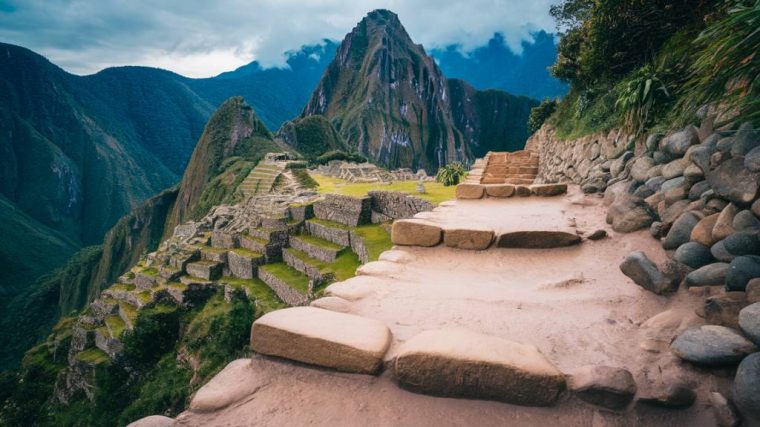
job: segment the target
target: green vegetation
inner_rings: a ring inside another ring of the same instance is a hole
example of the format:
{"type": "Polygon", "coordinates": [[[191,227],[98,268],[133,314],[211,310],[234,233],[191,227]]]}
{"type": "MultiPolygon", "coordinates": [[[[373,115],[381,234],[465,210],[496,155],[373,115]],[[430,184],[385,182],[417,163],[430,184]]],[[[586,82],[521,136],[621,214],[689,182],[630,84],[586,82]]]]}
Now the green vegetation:
{"type": "Polygon", "coordinates": [[[311,176],[308,171],[304,168],[299,168],[295,169],[292,169],[292,174],[300,186],[307,188],[315,188],[319,185],[311,176]]]}
{"type": "Polygon", "coordinates": [[[104,352],[98,348],[94,347],[83,351],[76,354],[76,359],[93,365],[97,365],[104,364],[110,362],[109,356],[104,352]]]}
{"type": "Polygon", "coordinates": [[[259,267],[259,269],[271,274],[286,283],[294,289],[304,294],[309,294],[309,278],[305,275],[289,266],[283,262],[279,262],[277,263],[266,264],[259,267]]]}
{"type": "Polygon", "coordinates": [[[327,119],[321,115],[311,115],[288,122],[286,122],[277,134],[282,138],[291,146],[297,150],[309,160],[315,159],[331,151],[342,150],[346,150],[347,146],[344,140],[327,119]]]}
{"type": "Polygon", "coordinates": [[[440,168],[439,169],[436,175],[436,181],[447,187],[450,186],[454,186],[460,183],[467,175],[467,169],[459,162],[452,162],[440,168]]]}
{"type": "Polygon", "coordinates": [[[111,336],[115,338],[119,338],[126,328],[126,325],[119,315],[115,314],[111,315],[105,317],[105,322],[108,328],[111,332],[111,336]]]}
{"type": "Polygon", "coordinates": [[[313,164],[318,165],[322,165],[326,164],[331,161],[335,160],[351,162],[358,163],[364,163],[368,161],[367,158],[357,153],[347,153],[343,151],[337,150],[333,150],[325,153],[317,157],[313,160],[313,164]]]}
{"type": "Polygon", "coordinates": [[[733,102],[743,102],[742,106],[735,104],[749,118],[750,111],[757,111],[756,96],[738,96],[756,91],[758,60],[754,54],[758,48],[757,18],[758,2],[708,0],[696,3],[668,0],[645,2],[629,0],[598,2],[587,0],[565,0],[550,10],[563,31],[557,60],[552,69],[554,75],[570,83],[571,91],[559,104],[556,112],[546,121],[556,127],[558,137],[569,139],[621,127],[638,134],[648,131],[682,125],[694,121],[697,108],[707,103],[723,102],[729,82],[747,82],[749,87],[738,83],[733,102]],[[734,45],[736,50],[725,48],[734,45]]]}
{"type": "Polygon", "coordinates": [[[558,102],[553,99],[545,99],[536,107],[532,108],[528,121],[528,130],[532,133],[537,131],[543,124],[556,110],[558,102]]]}
{"type": "Polygon", "coordinates": [[[365,196],[370,191],[396,191],[406,193],[437,204],[455,198],[455,187],[451,186],[447,187],[440,183],[432,182],[424,182],[426,193],[417,193],[417,181],[396,181],[390,184],[374,183],[351,183],[341,179],[337,178],[314,174],[313,177],[319,184],[317,191],[321,194],[326,194],[331,193],[359,197],[365,196]]]}
{"type": "Polygon", "coordinates": [[[331,250],[339,250],[343,248],[341,246],[329,241],[313,236],[306,234],[300,234],[295,237],[300,240],[306,243],[316,246],[325,248],[331,250]]]}
{"type": "Polygon", "coordinates": [[[235,253],[239,255],[254,258],[259,258],[263,256],[261,253],[253,251],[243,248],[236,248],[227,250],[235,253]]]}
{"type": "Polygon", "coordinates": [[[220,282],[228,284],[238,289],[245,289],[250,297],[255,301],[257,317],[278,309],[287,307],[268,286],[258,278],[248,279],[241,279],[230,277],[223,277],[220,282]]]}
{"type": "Polygon", "coordinates": [[[338,253],[335,261],[330,263],[324,262],[310,257],[307,253],[291,248],[288,251],[297,258],[306,263],[314,267],[319,269],[321,273],[331,273],[336,281],[341,281],[346,280],[354,276],[357,268],[361,265],[358,256],[349,249],[345,249],[338,253]]]}
{"type": "Polygon", "coordinates": [[[392,248],[393,245],[390,234],[383,224],[373,224],[356,227],[353,231],[362,238],[367,249],[370,261],[374,261],[378,259],[381,253],[392,248]]]}

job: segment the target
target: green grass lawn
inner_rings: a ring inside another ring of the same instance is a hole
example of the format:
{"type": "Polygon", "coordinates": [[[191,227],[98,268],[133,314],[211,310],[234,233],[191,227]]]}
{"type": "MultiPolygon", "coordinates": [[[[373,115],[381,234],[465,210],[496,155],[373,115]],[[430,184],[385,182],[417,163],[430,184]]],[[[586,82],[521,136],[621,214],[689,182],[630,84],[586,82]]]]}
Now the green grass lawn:
{"type": "Polygon", "coordinates": [[[356,227],[354,230],[358,235],[362,237],[367,248],[370,261],[376,261],[382,252],[390,249],[393,245],[389,232],[380,224],[373,224],[356,227]]]}
{"type": "Polygon", "coordinates": [[[126,325],[119,315],[110,315],[106,316],[104,320],[111,332],[113,338],[119,338],[126,327],[126,325]]]}
{"type": "Polygon", "coordinates": [[[396,191],[406,193],[427,200],[436,205],[444,201],[455,199],[455,192],[456,186],[450,186],[446,187],[439,183],[435,182],[424,182],[426,193],[422,194],[416,192],[417,181],[397,181],[390,184],[374,183],[351,183],[341,179],[316,174],[312,174],[312,178],[319,184],[317,191],[321,194],[331,193],[359,197],[366,195],[370,191],[377,190],[396,191]]]}
{"type": "Polygon", "coordinates": [[[277,263],[267,264],[260,267],[259,268],[273,275],[289,285],[292,288],[307,295],[309,291],[309,278],[305,275],[289,266],[283,262],[279,262],[277,263]]]}
{"type": "Polygon", "coordinates": [[[77,359],[82,361],[91,363],[96,365],[110,361],[110,357],[104,352],[96,347],[91,348],[81,352],[76,355],[77,359]]]}
{"type": "Polygon", "coordinates": [[[342,249],[343,247],[334,243],[320,238],[305,234],[300,234],[295,237],[299,240],[311,245],[324,248],[329,250],[333,250],[337,251],[342,249]]]}

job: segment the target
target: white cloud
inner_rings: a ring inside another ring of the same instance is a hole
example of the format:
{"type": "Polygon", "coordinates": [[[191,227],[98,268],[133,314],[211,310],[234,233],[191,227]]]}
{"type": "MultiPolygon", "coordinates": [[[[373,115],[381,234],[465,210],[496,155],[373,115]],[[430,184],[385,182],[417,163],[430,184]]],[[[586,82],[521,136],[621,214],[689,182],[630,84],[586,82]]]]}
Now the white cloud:
{"type": "Polygon", "coordinates": [[[530,32],[542,29],[552,32],[554,25],[547,10],[554,0],[369,0],[365,1],[347,0],[231,0],[209,1],[169,0],[160,1],[136,0],[12,0],[0,10],[0,40],[25,46],[40,53],[70,71],[81,74],[92,73],[108,66],[125,65],[145,65],[165,68],[190,76],[211,76],[257,59],[265,66],[280,66],[284,64],[284,52],[327,38],[341,40],[366,13],[376,8],[385,8],[396,12],[412,38],[429,49],[457,43],[465,52],[485,44],[495,32],[501,32],[512,50],[519,52],[521,40],[530,40],[530,32]]]}

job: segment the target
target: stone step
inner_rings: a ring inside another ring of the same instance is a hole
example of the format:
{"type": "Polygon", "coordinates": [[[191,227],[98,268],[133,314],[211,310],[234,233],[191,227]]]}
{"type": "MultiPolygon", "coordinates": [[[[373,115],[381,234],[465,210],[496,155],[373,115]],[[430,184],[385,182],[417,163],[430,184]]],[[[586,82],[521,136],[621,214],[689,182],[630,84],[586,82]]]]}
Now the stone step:
{"type": "Polygon", "coordinates": [[[308,253],[292,248],[288,248],[283,250],[282,256],[285,263],[289,266],[307,276],[316,283],[326,283],[334,280],[334,274],[330,270],[325,268],[325,263],[319,260],[310,257],[308,253]]]}
{"type": "Polygon", "coordinates": [[[288,239],[288,230],[285,228],[273,228],[260,227],[256,228],[252,228],[248,230],[248,235],[265,241],[269,243],[280,244],[285,244],[288,239]]]}
{"type": "Polygon", "coordinates": [[[265,256],[261,253],[242,248],[231,249],[227,254],[227,267],[232,276],[241,279],[251,279],[256,277],[257,268],[266,262],[265,256]]]}
{"type": "Polygon", "coordinates": [[[256,352],[267,355],[280,357],[300,362],[345,372],[371,374],[377,373],[382,366],[383,358],[389,347],[391,339],[391,332],[382,322],[349,314],[335,312],[313,307],[295,307],[276,311],[264,315],[253,323],[251,335],[251,348],[256,352]]]}
{"type": "Polygon", "coordinates": [[[296,249],[305,253],[312,258],[325,262],[334,262],[336,259],[339,252],[345,248],[345,247],[324,239],[310,235],[291,235],[289,239],[290,247],[296,249]]]}
{"type": "Polygon", "coordinates": [[[286,264],[283,262],[279,262],[264,265],[258,268],[257,274],[259,279],[266,283],[277,295],[284,302],[292,306],[306,305],[310,300],[312,283],[308,276],[286,264]]]}
{"type": "Polygon", "coordinates": [[[350,246],[350,228],[342,224],[330,221],[318,219],[310,219],[305,222],[305,229],[308,234],[344,247],[350,246]]]}
{"type": "Polygon", "coordinates": [[[188,275],[211,281],[219,279],[221,277],[223,270],[223,263],[216,261],[202,260],[187,264],[186,269],[188,275]]]}
{"type": "Polygon", "coordinates": [[[462,329],[444,329],[421,332],[400,346],[393,368],[393,374],[401,386],[415,392],[440,396],[496,400],[524,406],[547,406],[553,404],[565,387],[565,376],[532,345],[519,343],[462,329]]]}
{"type": "Polygon", "coordinates": [[[121,302],[119,305],[118,314],[119,316],[126,326],[130,330],[134,327],[134,323],[136,320],[138,312],[138,307],[134,305],[125,302],[121,302]]]}

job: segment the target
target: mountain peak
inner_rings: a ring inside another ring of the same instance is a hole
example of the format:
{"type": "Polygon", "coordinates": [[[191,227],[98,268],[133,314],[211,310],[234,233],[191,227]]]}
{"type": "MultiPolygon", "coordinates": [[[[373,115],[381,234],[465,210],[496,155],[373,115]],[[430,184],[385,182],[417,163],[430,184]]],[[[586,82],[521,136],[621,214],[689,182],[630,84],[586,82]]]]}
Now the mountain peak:
{"type": "Polygon", "coordinates": [[[391,11],[386,9],[377,9],[370,12],[364,17],[360,23],[364,22],[368,23],[372,23],[376,25],[401,25],[398,15],[391,11]]]}

